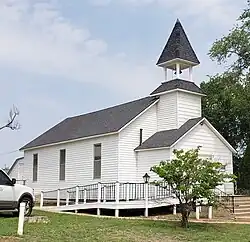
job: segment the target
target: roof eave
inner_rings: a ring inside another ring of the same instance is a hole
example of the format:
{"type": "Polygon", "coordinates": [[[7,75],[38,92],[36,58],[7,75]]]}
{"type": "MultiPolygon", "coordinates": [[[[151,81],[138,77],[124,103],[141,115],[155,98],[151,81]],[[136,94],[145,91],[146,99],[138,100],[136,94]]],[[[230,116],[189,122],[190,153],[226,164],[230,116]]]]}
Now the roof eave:
{"type": "Polygon", "coordinates": [[[201,96],[205,96],[204,97],[208,95],[202,93],[189,91],[184,89],[177,88],[175,89],[174,89],[166,91],[153,94],[150,94],[151,97],[162,95],[173,92],[178,91],[188,93],[197,95],[201,96]]]}
{"type": "Polygon", "coordinates": [[[200,61],[196,62],[191,61],[180,58],[174,58],[174,59],[163,62],[159,61],[161,60],[159,59],[156,65],[160,67],[163,67],[170,66],[177,62],[185,64],[189,66],[196,66],[200,64],[200,61]]]}
{"type": "Polygon", "coordinates": [[[89,136],[80,138],[63,141],[59,142],[55,142],[38,146],[28,147],[24,146],[18,150],[22,151],[26,151],[31,150],[48,147],[52,146],[65,144],[75,142],[89,139],[102,137],[105,136],[118,134],[124,129],[138,118],[144,113],[157,103],[159,100],[160,99],[156,99],[156,101],[155,101],[146,108],[141,112],[134,118],[128,123],[123,126],[123,127],[118,130],[114,132],[107,133],[96,135],[89,136]]]}
{"type": "Polygon", "coordinates": [[[97,135],[96,135],[85,137],[74,139],[51,143],[38,146],[28,147],[26,148],[25,146],[19,149],[19,151],[25,151],[37,149],[42,148],[58,145],[61,145],[74,142],[90,139],[95,138],[100,138],[98,137],[113,135],[118,134],[118,131],[114,132],[113,132],[97,135]]]}
{"type": "Polygon", "coordinates": [[[121,132],[123,130],[128,126],[142,115],[147,111],[153,106],[160,101],[159,100],[158,98],[157,100],[150,105],[141,112],[129,122],[126,124],[120,129],[119,130],[118,132],[121,132]]]}
{"type": "Polygon", "coordinates": [[[151,148],[147,148],[143,149],[142,147],[142,149],[138,148],[134,149],[135,152],[139,152],[146,151],[155,150],[170,149],[170,146],[165,146],[163,147],[159,147],[151,148]]]}
{"type": "Polygon", "coordinates": [[[218,137],[229,149],[233,154],[237,154],[238,153],[232,146],[215,128],[205,117],[204,120],[209,127],[218,137]]]}
{"type": "Polygon", "coordinates": [[[24,159],[24,157],[21,157],[17,158],[11,166],[7,173],[9,175],[14,168],[16,166],[19,161],[24,159]]]}
{"type": "Polygon", "coordinates": [[[229,143],[213,126],[206,118],[203,118],[182,136],[174,143],[169,147],[172,148],[179,142],[194,129],[200,124],[203,122],[207,122],[206,123],[211,130],[212,128],[212,130],[215,134],[228,148],[232,153],[237,154],[237,152],[229,143]]]}

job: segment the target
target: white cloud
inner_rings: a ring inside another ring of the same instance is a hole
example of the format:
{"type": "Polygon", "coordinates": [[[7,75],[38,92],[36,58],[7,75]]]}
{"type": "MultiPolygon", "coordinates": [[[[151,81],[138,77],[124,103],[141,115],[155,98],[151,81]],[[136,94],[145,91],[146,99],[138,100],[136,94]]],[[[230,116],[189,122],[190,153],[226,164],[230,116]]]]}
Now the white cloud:
{"type": "Polygon", "coordinates": [[[91,4],[99,6],[104,6],[110,4],[118,4],[136,7],[142,6],[153,5],[161,7],[165,7],[168,13],[173,13],[181,17],[187,17],[191,16],[193,17],[197,17],[197,21],[203,20],[207,20],[217,24],[222,25],[231,26],[232,23],[234,23],[237,17],[238,11],[234,11],[240,7],[245,6],[242,1],[226,0],[165,0],[88,0],[91,4]]]}
{"type": "Polygon", "coordinates": [[[94,82],[117,89],[122,92],[131,92],[130,87],[131,83],[139,86],[143,83],[145,86],[150,85],[150,80],[154,77],[154,73],[150,73],[146,67],[135,67],[128,63],[125,58],[120,58],[119,54],[113,56],[108,54],[108,44],[103,40],[92,37],[90,31],[86,28],[79,27],[72,23],[61,14],[55,1],[49,0],[0,0],[0,65],[15,67],[23,71],[41,74],[54,75],[68,79],[83,82],[94,82]],[[104,77],[109,78],[109,81],[104,83],[104,77]],[[135,84],[134,78],[138,78],[135,84]],[[116,83],[119,82],[119,87],[116,83]]]}

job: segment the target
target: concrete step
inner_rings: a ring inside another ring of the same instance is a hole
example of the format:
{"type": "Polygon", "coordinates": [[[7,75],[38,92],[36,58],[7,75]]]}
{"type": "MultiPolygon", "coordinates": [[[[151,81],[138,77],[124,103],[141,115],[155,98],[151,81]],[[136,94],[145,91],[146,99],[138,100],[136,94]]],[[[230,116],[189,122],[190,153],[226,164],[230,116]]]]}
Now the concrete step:
{"type": "Polygon", "coordinates": [[[235,199],[233,200],[238,201],[242,201],[242,200],[246,201],[250,201],[250,197],[248,196],[244,196],[238,197],[238,196],[233,198],[235,199]]]}
{"type": "Polygon", "coordinates": [[[241,208],[248,209],[249,208],[250,210],[250,204],[243,204],[239,205],[236,205],[235,208],[241,208]]]}
{"type": "Polygon", "coordinates": [[[237,216],[234,218],[238,221],[250,221],[250,216],[237,216]]]}
{"type": "MultiPolygon", "coordinates": [[[[250,204],[250,200],[248,199],[243,198],[241,199],[237,199],[233,201],[237,203],[238,202],[249,202],[250,204]]],[[[231,200],[230,202],[232,202],[231,200]]]]}
{"type": "Polygon", "coordinates": [[[241,206],[239,205],[250,205],[250,201],[238,201],[236,202],[235,200],[234,204],[235,206],[237,205],[241,206]]]}
{"type": "Polygon", "coordinates": [[[237,213],[250,213],[250,208],[235,208],[234,211],[235,215],[237,213]]]}
{"type": "MultiPolygon", "coordinates": [[[[239,205],[235,204],[234,207],[234,209],[246,209],[250,208],[250,205],[248,204],[241,204],[239,205]]],[[[231,206],[227,208],[232,209],[233,209],[233,206],[231,206]]]]}
{"type": "Polygon", "coordinates": [[[248,212],[236,212],[233,214],[237,217],[244,217],[249,216],[250,218],[250,211],[248,212]]]}

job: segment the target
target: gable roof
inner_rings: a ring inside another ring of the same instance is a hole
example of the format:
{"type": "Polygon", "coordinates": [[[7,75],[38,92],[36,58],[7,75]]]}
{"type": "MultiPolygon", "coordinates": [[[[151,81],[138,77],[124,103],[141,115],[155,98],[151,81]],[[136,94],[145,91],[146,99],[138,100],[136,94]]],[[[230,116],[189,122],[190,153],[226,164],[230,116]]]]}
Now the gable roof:
{"type": "Polygon", "coordinates": [[[148,108],[159,99],[156,97],[148,97],[119,105],[98,111],[78,116],[67,118],[24,146],[19,150],[23,150],[56,143],[75,140],[77,139],[84,138],[111,133],[117,132],[127,124],[130,122],[146,109],[148,108]]]}
{"type": "Polygon", "coordinates": [[[179,20],[177,20],[171,34],[157,63],[157,65],[160,65],[168,61],[178,58],[184,60],[189,61],[196,64],[200,64],[200,63],[192,47],[184,30],[179,20]]]}
{"type": "Polygon", "coordinates": [[[204,118],[200,117],[198,118],[190,119],[185,123],[178,129],[167,130],[158,132],[153,135],[134,150],[139,150],[152,149],[166,147],[170,147],[177,141],[192,128],[197,124],[204,118]]]}
{"type": "Polygon", "coordinates": [[[185,90],[191,92],[197,93],[203,95],[204,95],[201,89],[193,82],[180,79],[173,79],[175,80],[168,81],[161,84],[158,88],[153,91],[150,95],[155,95],[169,91],[177,89],[185,90]]]}
{"type": "Polygon", "coordinates": [[[199,117],[201,118],[196,118],[188,120],[187,122],[182,125],[179,129],[175,129],[158,132],[153,135],[136,148],[135,151],[141,151],[151,149],[170,148],[172,147],[182,139],[190,132],[199,124],[201,124],[206,123],[207,127],[219,138],[232,153],[236,154],[237,152],[223,136],[215,129],[209,121],[205,118],[199,117]]]}
{"type": "Polygon", "coordinates": [[[18,163],[20,161],[25,158],[23,157],[19,157],[21,158],[17,158],[12,165],[8,171],[7,173],[9,176],[11,172],[18,163]]]}

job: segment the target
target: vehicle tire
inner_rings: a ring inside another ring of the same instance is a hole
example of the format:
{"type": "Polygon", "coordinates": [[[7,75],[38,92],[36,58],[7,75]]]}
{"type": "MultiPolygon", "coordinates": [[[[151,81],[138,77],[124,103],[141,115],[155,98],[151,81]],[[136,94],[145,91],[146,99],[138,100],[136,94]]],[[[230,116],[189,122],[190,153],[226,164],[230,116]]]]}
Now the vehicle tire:
{"type": "Polygon", "coordinates": [[[19,203],[18,208],[18,213],[19,215],[20,203],[25,203],[25,211],[24,216],[28,217],[29,216],[31,215],[33,207],[32,204],[33,202],[31,198],[27,196],[26,196],[22,198],[19,203]]]}

